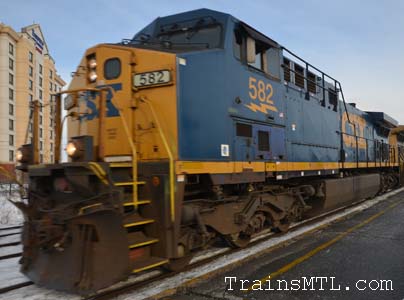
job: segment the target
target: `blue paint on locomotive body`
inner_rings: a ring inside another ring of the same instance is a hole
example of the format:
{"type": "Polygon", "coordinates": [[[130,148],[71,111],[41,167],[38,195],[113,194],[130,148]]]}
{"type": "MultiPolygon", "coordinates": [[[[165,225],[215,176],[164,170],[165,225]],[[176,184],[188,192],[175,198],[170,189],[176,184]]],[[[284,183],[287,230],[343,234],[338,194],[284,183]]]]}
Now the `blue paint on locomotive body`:
{"type": "MultiPolygon", "coordinates": [[[[242,22],[229,15],[205,9],[201,9],[156,20],[137,35],[149,34],[167,24],[208,17],[221,25],[222,42],[221,47],[180,52],[177,54],[178,68],[177,77],[178,139],[179,159],[193,161],[280,161],[303,162],[337,162],[342,161],[357,162],[356,150],[359,154],[358,162],[374,161],[379,155],[376,140],[387,143],[387,136],[377,130],[378,126],[370,115],[348,104],[346,110],[342,101],[338,99],[336,108],[327,93],[324,104],[322,88],[317,85],[315,93],[307,93],[307,81],[304,88],[291,82],[286,82],[282,67],[283,57],[280,48],[278,62],[279,80],[242,62],[238,59],[234,49],[235,37],[234,31],[242,22]],[[354,134],[353,129],[344,119],[348,112],[351,119],[362,126],[355,131],[367,142],[367,150],[362,147],[357,148],[349,134],[354,134]],[[270,149],[265,149],[258,140],[260,135],[268,137],[270,149]],[[241,135],[237,133],[237,127],[241,124],[250,130],[246,133],[241,135]],[[228,145],[230,150],[228,156],[221,152],[222,145],[228,145]],[[255,94],[253,85],[257,89],[261,88],[261,95],[255,94]]],[[[333,86],[328,82],[326,87],[333,86]]]]}

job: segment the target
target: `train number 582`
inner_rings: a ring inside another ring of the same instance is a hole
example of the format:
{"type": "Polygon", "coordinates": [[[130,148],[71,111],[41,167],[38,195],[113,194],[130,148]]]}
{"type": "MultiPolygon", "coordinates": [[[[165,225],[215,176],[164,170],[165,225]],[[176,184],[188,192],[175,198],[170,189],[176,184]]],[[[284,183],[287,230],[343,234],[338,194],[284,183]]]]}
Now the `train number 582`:
{"type": "Polygon", "coordinates": [[[272,102],[271,98],[273,94],[273,90],[272,85],[261,80],[257,80],[257,79],[253,77],[249,77],[249,95],[252,100],[256,100],[258,98],[259,101],[263,102],[272,103],[272,102]]]}

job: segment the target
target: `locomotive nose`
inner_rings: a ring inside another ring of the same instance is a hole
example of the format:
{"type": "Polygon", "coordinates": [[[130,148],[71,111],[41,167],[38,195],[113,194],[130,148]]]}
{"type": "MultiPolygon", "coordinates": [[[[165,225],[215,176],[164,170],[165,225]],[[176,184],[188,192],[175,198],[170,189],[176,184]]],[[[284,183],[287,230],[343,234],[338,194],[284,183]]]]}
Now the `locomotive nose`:
{"type": "Polygon", "coordinates": [[[25,222],[23,228],[22,241],[24,250],[21,261],[21,271],[34,283],[53,289],[83,294],[87,294],[111,285],[126,278],[130,273],[129,251],[126,231],[123,225],[122,211],[119,207],[120,193],[111,190],[95,176],[91,175],[85,165],[80,163],[75,163],[67,167],[55,167],[51,170],[45,166],[32,170],[30,174],[31,184],[29,204],[21,208],[25,215],[25,222]]]}
{"type": "Polygon", "coordinates": [[[125,278],[130,275],[126,234],[122,227],[120,215],[110,211],[101,211],[96,213],[76,218],[69,224],[69,228],[57,242],[46,245],[45,239],[39,240],[41,236],[49,238],[56,230],[56,225],[40,226],[36,225],[34,231],[31,223],[25,223],[24,228],[24,248],[36,249],[36,253],[25,252],[23,257],[21,270],[31,280],[39,285],[58,290],[83,294],[87,294],[99,290],[125,278]],[[38,240],[30,240],[30,233],[34,233],[38,240]],[[42,244],[45,247],[38,247],[38,243],[42,244]]]}

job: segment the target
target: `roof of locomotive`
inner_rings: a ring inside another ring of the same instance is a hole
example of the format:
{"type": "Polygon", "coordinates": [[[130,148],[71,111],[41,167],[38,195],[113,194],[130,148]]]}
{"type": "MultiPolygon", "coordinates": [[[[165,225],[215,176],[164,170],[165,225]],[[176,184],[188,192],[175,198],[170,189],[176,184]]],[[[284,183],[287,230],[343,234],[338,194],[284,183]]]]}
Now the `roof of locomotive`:
{"type": "MultiPolygon", "coordinates": [[[[159,32],[163,31],[168,28],[177,24],[186,24],[191,21],[196,22],[202,20],[205,22],[218,22],[225,24],[231,18],[237,22],[251,35],[256,38],[265,39],[265,43],[270,43],[272,46],[281,48],[282,46],[272,39],[244,22],[229,14],[205,8],[197,9],[157,18],[152,22],[137,33],[134,36],[131,41],[128,41],[127,45],[138,47],[142,47],[142,44],[131,44],[134,42],[141,40],[141,36],[148,35],[153,36],[159,29],[159,32]]],[[[375,123],[388,128],[392,128],[397,127],[399,123],[393,118],[383,112],[377,112],[363,111],[353,106],[357,109],[369,115],[375,123]]],[[[178,50],[170,49],[164,49],[164,51],[173,52],[178,52],[178,50]]]]}

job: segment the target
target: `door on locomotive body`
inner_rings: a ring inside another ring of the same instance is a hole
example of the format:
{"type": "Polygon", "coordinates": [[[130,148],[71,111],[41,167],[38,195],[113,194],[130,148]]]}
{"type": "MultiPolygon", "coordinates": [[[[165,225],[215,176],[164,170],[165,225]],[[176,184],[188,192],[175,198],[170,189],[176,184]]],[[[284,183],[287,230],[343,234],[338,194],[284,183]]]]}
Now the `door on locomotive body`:
{"type": "Polygon", "coordinates": [[[285,156],[284,140],[285,140],[284,132],[283,128],[279,127],[257,124],[253,125],[253,131],[255,154],[256,154],[255,159],[260,160],[282,160],[285,156]]]}
{"type": "Polygon", "coordinates": [[[250,161],[255,159],[255,151],[252,124],[237,120],[235,122],[235,128],[234,149],[235,149],[234,153],[234,157],[235,161],[250,161]]]}

